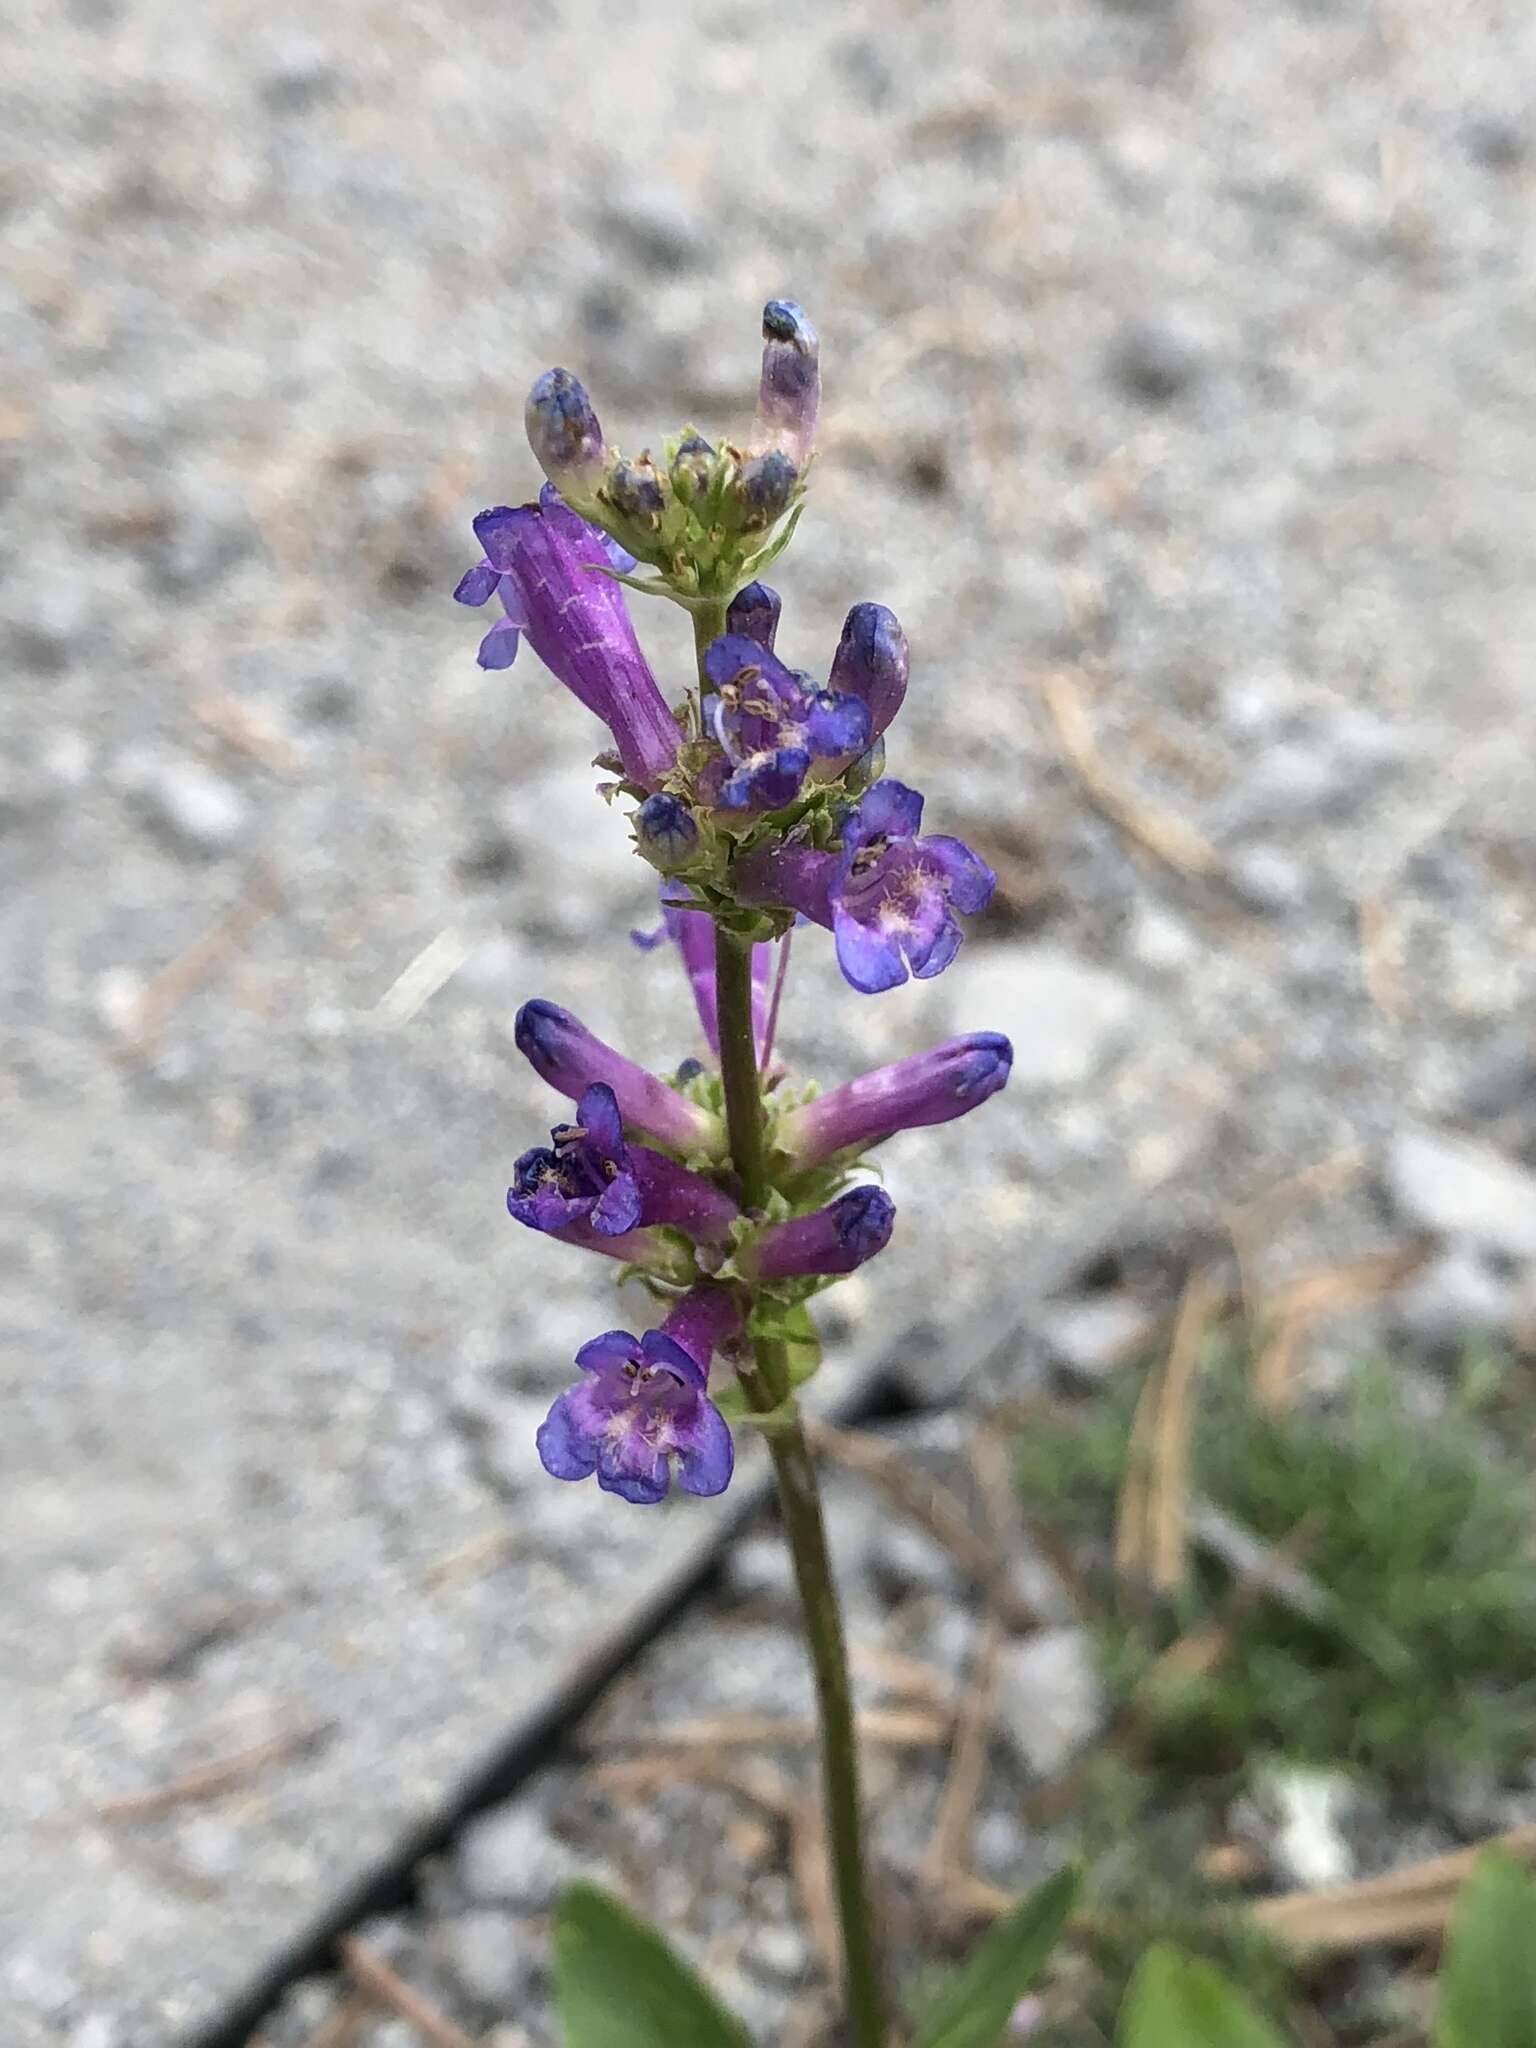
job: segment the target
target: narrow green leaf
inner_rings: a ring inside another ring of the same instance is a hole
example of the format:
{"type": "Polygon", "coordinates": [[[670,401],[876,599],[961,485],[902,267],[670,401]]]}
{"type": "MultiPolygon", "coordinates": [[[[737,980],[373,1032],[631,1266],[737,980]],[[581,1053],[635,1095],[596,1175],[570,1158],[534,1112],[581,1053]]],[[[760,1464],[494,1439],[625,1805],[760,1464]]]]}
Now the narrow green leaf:
{"type": "Polygon", "coordinates": [[[1491,1850],[1478,1859],[1458,1898],[1442,1967],[1436,2048],[1536,2048],[1536,1883],[1508,1856],[1491,1850]]]}
{"type": "Polygon", "coordinates": [[[567,2048],[699,2048],[753,2048],[749,2034],[656,1930],[598,1887],[579,1882],[563,1894],[556,1917],[554,1943],[556,1998],[567,2048]]]}
{"type": "Polygon", "coordinates": [[[995,2048],[1017,2003],[1038,1976],[1060,1936],[1077,1898],[1079,1873],[1069,1866],[1039,1887],[993,1927],[952,1974],[938,1996],[921,2016],[915,2048],[995,2048]]]}
{"type": "Polygon", "coordinates": [[[1285,2041],[1220,1971],[1168,1944],[1158,1944],[1147,1951],[1136,1969],[1122,2006],[1116,2033],[1116,2048],[1286,2048],[1285,2041]]]}

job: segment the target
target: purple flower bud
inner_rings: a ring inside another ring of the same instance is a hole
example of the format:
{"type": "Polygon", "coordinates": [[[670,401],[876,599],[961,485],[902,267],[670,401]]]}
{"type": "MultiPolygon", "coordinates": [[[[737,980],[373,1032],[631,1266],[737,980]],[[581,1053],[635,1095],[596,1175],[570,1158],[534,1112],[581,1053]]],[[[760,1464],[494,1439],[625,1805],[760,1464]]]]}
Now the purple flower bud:
{"type": "Polygon", "coordinates": [[[1007,1084],[1013,1051],[1006,1036],[988,1031],[955,1038],[928,1051],[869,1072],[789,1113],[779,1121],[777,1141],[797,1171],[818,1165],[840,1153],[861,1152],[903,1130],[946,1122],[969,1113],[1007,1084]]]}
{"type": "Polygon", "coordinates": [[[708,441],[696,433],[691,433],[679,443],[670,467],[670,475],[674,490],[685,502],[690,502],[708,488],[716,460],[716,451],[708,441]]]}
{"type": "Polygon", "coordinates": [[[525,426],[529,442],[538,463],[553,484],[576,497],[591,496],[602,479],[608,455],[602,430],[584,387],[569,371],[556,367],[544,373],[534,385],[525,404],[525,426]]]}
{"type": "Polygon", "coordinates": [[[764,1282],[814,1275],[837,1275],[850,1273],[880,1252],[890,1240],[896,1209],[891,1197],[876,1184],[858,1186],[812,1214],[769,1226],[738,1254],[738,1265],[747,1279],[764,1282]]]}
{"type": "Polygon", "coordinates": [[[799,471],[795,463],[781,451],[775,449],[750,459],[742,468],[737,488],[741,511],[741,529],[745,532],[759,531],[773,525],[790,506],[799,478],[799,471]]]}
{"type": "Polygon", "coordinates": [[[626,777],[646,788],[657,786],[674,766],[682,736],[638,644],[621,587],[606,572],[610,557],[606,537],[572,511],[549,485],[537,505],[492,508],[473,521],[486,559],[463,578],[455,594],[461,602],[481,605],[495,588],[508,615],[481,644],[482,666],[507,667],[516,654],[519,633],[525,633],[539,658],[572,693],[611,729],[626,777]]]}
{"type": "Polygon", "coordinates": [[[748,637],[768,651],[773,651],[782,607],[778,593],[760,582],[753,582],[739,592],[729,605],[726,618],[727,635],[748,637]]]}
{"type": "Polygon", "coordinates": [[[671,874],[688,865],[697,856],[699,840],[698,826],[690,810],[682,800],[668,792],[656,792],[641,805],[635,817],[636,846],[641,855],[663,874],[671,874]]]}
{"type": "Polygon", "coordinates": [[[774,299],[764,307],[762,327],[764,342],[759,398],[753,444],[755,450],[781,450],[797,469],[804,467],[815,438],[820,395],[818,335],[801,308],[792,301],[774,299]]]}
{"type": "Polygon", "coordinates": [[[518,1158],[507,1197],[508,1213],[529,1227],[557,1236],[579,1224],[606,1238],[661,1224],[676,1228],[701,1243],[724,1244],[739,1211],[736,1203],[710,1181],[656,1151],[626,1143],[614,1090],[597,1082],[581,1094],[577,1124],[555,1126],[549,1146],[532,1148],[518,1158]]]}
{"type": "Polygon", "coordinates": [[[890,725],[902,705],[908,682],[909,654],[907,639],[893,611],[874,602],[862,602],[848,612],[829,678],[829,688],[855,696],[869,708],[872,737],[878,738],[890,725]]]}
{"type": "MultiPolygon", "coordinates": [[[[662,893],[664,928],[677,947],[690,983],[698,1014],[711,1050],[718,1056],[719,1048],[715,962],[716,948],[714,920],[705,912],[694,910],[670,899],[664,886],[662,893]]],[[[752,968],[752,1006],[755,1044],[762,1057],[768,1006],[768,988],[773,948],[765,943],[753,947],[752,968]]]]}
{"type": "Polygon", "coordinates": [[[575,1362],[588,1377],[556,1400],[536,1438],[539,1458],[552,1477],[574,1481],[596,1475],[600,1487],[636,1504],[654,1504],[667,1495],[675,1459],[679,1486],[699,1496],[722,1493],[733,1475],[734,1453],[729,1428],[705,1392],[711,1353],[740,1328],[740,1313],[730,1289],[705,1285],[689,1294],[660,1328],[638,1336],[611,1330],[582,1347],[575,1362]]]}
{"type": "Polygon", "coordinates": [[[525,1003],[516,1015],[515,1044],[543,1080],[573,1101],[579,1101],[594,1083],[604,1083],[614,1094],[623,1123],[680,1152],[715,1154],[722,1148],[723,1134],[717,1118],[605,1044],[569,1012],[546,1000],[536,999],[525,1003]]]}
{"type": "Polygon", "coordinates": [[[625,519],[642,528],[652,528],[659,524],[667,498],[661,481],[648,457],[642,457],[638,463],[622,460],[615,464],[603,488],[603,495],[612,508],[625,519]]]}

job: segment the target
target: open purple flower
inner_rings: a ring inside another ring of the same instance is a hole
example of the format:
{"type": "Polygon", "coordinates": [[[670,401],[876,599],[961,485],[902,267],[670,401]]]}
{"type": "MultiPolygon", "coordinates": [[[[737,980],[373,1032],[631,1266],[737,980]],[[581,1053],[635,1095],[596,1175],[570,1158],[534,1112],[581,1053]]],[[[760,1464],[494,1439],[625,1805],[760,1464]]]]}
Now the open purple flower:
{"type": "Polygon", "coordinates": [[[895,1204],[879,1185],[867,1184],[854,1188],[813,1213],[769,1226],[737,1256],[743,1276],[753,1281],[774,1281],[810,1275],[840,1275],[850,1273],[881,1251],[889,1241],[895,1218],[895,1204]]]}
{"type": "Polygon", "coordinates": [[[733,1475],[734,1451],[729,1428],[705,1392],[712,1352],[740,1330],[740,1312],[729,1288],[706,1286],[693,1290],[659,1329],[638,1336],[611,1330],[582,1347],[575,1361],[588,1378],[557,1398],[535,1439],[542,1464],[553,1477],[573,1481],[596,1475],[600,1487],[636,1504],[653,1504],[666,1497],[675,1461],[678,1485],[700,1497],[721,1494],[733,1475]]]}
{"type": "Polygon", "coordinates": [[[652,1225],[671,1225],[701,1243],[724,1243],[739,1209],[736,1203],[712,1182],[647,1147],[629,1145],[624,1138],[620,1111],[613,1087],[599,1081],[586,1089],[579,1100],[577,1124],[554,1127],[549,1146],[530,1149],[517,1160],[507,1198],[508,1213],[529,1227],[558,1236],[577,1227],[610,1238],[652,1225]]]}
{"type": "Polygon", "coordinates": [[[744,634],[727,634],[714,641],[705,655],[705,671],[714,688],[703,702],[711,732],[724,751],[729,768],[714,800],[726,809],[776,809],[797,797],[812,759],[859,755],[870,742],[870,709],[855,696],[817,688],[809,678],[790,671],[765,645],[744,634]]]}
{"type": "Polygon", "coordinates": [[[545,485],[537,505],[492,508],[473,521],[485,557],[462,578],[453,595],[460,603],[479,607],[496,593],[507,615],[484,637],[478,658],[484,668],[510,667],[524,634],[543,663],[611,731],[627,779],[653,789],[674,766],[682,736],[640,648],[621,588],[604,570],[611,566],[633,567],[635,562],[567,506],[552,485],[545,485]]]}
{"type": "Polygon", "coordinates": [[[978,1032],[955,1038],[929,1050],[872,1071],[790,1112],[780,1120],[776,1138],[796,1171],[818,1165],[840,1153],[862,1151],[903,1130],[946,1122],[969,1113],[1007,1084],[1013,1048],[1002,1033],[978,1032]]]}
{"type": "Polygon", "coordinates": [[[914,977],[934,977],[954,959],[964,936],[954,913],[984,910],[995,888],[995,874],[970,848],[950,836],[917,837],[923,806],[922,795],[897,781],[885,778],[871,786],[845,817],[841,855],[797,845],[766,849],[738,865],[735,874],[741,901],[786,906],[833,930],[839,963],[848,982],[863,993],[881,992],[914,977]]]}
{"type": "Polygon", "coordinates": [[[515,1019],[514,1043],[544,1081],[573,1101],[580,1101],[595,1083],[604,1083],[615,1096],[623,1123],[682,1153],[717,1153],[724,1142],[718,1118],[597,1038],[572,1013],[542,998],[524,1002],[515,1019]]]}

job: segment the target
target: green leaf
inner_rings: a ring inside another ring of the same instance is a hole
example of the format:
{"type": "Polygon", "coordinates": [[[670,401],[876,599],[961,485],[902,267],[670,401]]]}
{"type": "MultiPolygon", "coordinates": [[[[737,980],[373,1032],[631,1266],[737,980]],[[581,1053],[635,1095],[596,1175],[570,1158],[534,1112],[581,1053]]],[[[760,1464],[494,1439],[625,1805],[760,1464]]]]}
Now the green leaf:
{"type": "Polygon", "coordinates": [[[1136,1969],[1121,2009],[1116,2035],[1116,2048],[1287,2048],[1283,2038],[1257,2012],[1248,2001],[1215,1967],[1164,1942],[1149,1949],[1136,1969]]]}
{"type": "Polygon", "coordinates": [[[994,1926],[950,1976],[944,1988],[920,2016],[915,2048],[995,2048],[1019,1999],[1038,1976],[1062,1932],[1078,1893],[1079,1874],[1070,1866],[1040,1886],[994,1926]]]}
{"type": "Polygon", "coordinates": [[[1479,1857],[1458,1898],[1442,1968],[1436,2048],[1536,2048],[1536,1883],[1507,1856],[1494,1851],[1479,1857]]]}
{"type": "Polygon", "coordinates": [[[753,2048],[750,2036],[656,1930],[598,1887],[579,1882],[564,1892],[556,1916],[554,1942],[556,1998],[567,2048],[721,2048],[753,2048]]]}

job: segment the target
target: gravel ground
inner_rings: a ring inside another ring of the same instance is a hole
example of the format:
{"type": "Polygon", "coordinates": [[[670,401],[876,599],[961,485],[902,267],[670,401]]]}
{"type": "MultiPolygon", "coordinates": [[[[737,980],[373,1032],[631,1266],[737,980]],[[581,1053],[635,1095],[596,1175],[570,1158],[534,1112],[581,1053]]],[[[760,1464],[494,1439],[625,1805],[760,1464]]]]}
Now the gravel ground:
{"type": "MultiPolygon", "coordinates": [[[[648,879],[588,793],[593,728],[534,668],[492,681],[474,668],[475,624],[446,603],[477,507],[533,486],[517,423],[530,375],[552,359],[583,370],[617,439],[742,416],[751,398],[760,300],[791,289],[826,336],[827,428],[814,508],[782,573],[794,657],[824,659],[854,598],[894,602],[912,635],[916,678],[891,761],[999,863],[1002,899],[943,982],[874,1001],[840,997],[820,943],[801,948],[785,1050],[831,1079],[967,1024],[1015,1035],[1015,1085],[983,1119],[891,1149],[903,1231],[879,1278],[844,1291],[840,1335],[916,1327],[902,1363],[925,1394],[954,1375],[946,1329],[1000,1275],[1021,1314],[1093,1361],[1136,1257],[1244,1217],[1263,1276],[1382,1243],[1384,1197],[1434,1252],[1391,1316],[1429,1351],[1463,1329],[1520,1330],[1531,1320],[1533,886],[1533,104],[1536,22],[1511,0],[1234,10],[1196,0],[816,7],[562,5],[298,8],[10,0],[0,110],[0,639],[8,669],[0,774],[6,1188],[0,1196],[2,1740],[17,1763],[0,1791],[0,1972],[16,2048],[155,2048],[204,2022],[478,1761],[578,1642],[572,1612],[614,1612],[711,1512],[652,1518],[640,1562],[612,1503],[540,1482],[528,1437],[578,1342],[613,1316],[604,1280],[506,1224],[505,1167],[551,1109],[509,1046],[516,1001],[545,992],[661,1065],[692,1049],[676,982],[625,940],[650,914],[648,879]],[[219,1798],[104,1822],[100,1809],[272,1741],[219,1798]],[[1137,1217],[1093,1297],[1041,1308],[1037,1275],[1137,1217]]],[[[644,619],[660,664],[684,658],[674,619],[644,619]]]]}

